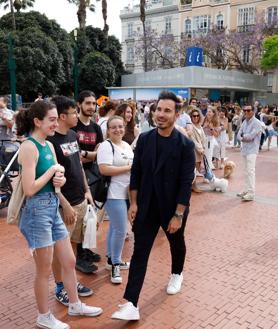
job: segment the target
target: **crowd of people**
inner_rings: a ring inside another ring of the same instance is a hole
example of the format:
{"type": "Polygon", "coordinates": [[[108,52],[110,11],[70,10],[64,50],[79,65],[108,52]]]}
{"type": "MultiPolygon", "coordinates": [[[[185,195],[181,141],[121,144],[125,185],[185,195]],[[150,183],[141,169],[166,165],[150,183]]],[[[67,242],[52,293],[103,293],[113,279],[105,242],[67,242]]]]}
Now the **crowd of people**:
{"type": "Polygon", "coordinates": [[[233,103],[222,104],[204,99],[191,98],[188,102],[167,91],[162,92],[156,102],[144,106],[131,100],[120,102],[109,100],[97,107],[96,95],[91,91],[80,92],[76,103],[65,96],[56,96],[46,101],[40,97],[27,109],[21,109],[15,114],[7,108],[7,98],[0,96],[0,139],[10,144],[14,138],[22,139],[18,159],[26,201],[22,209],[19,227],[27,242],[35,262],[36,272],[34,289],[38,309],[37,326],[42,328],[61,329],[69,326],[55,318],[48,308],[48,278],[53,271],[56,286],[54,294],[57,300],[68,308],[68,315],[97,316],[102,313],[102,308],[85,305],[78,298],[93,295],[92,289],[77,281],[75,269],[87,274],[94,273],[99,269],[95,263],[101,260],[100,255],[88,249],[82,249],[84,219],[88,204],[93,204],[92,194],[87,179],[97,165],[102,175],[111,177],[107,198],[103,209],[97,212],[99,222],[105,215],[110,220],[106,241],[106,267],[110,272],[111,284],[122,284],[121,270],[130,270],[124,297],[126,301],[111,318],[137,321],[140,317],[137,304],[147,268],[148,258],[155,238],[161,226],[170,244],[172,260],[170,280],[166,290],[171,296],[180,291],[183,279],[182,274],[186,251],[184,237],[184,231],[188,214],[191,191],[202,192],[196,185],[196,176],[203,176],[204,155],[210,168],[217,171],[223,170],[226,157],[226,147],[241,147],[245,165],[246,187],[238,195],[245,201],[254,201],[255,189],[255,166],[257,153],[266,141],[269,151],[272,137],[276,137],[278,147],[278,106],[259,107],[259,104],[241,106],[233,103]],[[133,256],[130,262],[121,258],[128,230],[128,219],[132,225],[135,241],[133,256]]]}

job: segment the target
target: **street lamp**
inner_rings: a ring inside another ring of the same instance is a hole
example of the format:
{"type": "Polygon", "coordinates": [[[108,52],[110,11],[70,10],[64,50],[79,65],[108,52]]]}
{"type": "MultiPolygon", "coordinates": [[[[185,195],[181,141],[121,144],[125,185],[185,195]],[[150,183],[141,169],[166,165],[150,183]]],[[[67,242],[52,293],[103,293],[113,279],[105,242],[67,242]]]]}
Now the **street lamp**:
{"type": "Polygon", "coordinates": [[[15,111],[16,111],[17,106],[16,93],[16,63],[14,57],[14,51],[13,40],[11,34],[9,34],[8,41],[8,67],[10,75],[10,82],[11,94],[11,98],[12,110],[15,111]]]}
{"type": "Polygon", "coordinates": [[[75,46],[74,44],[74,62],[73,73],[74,91],[74,99],[77,100],[78,94],[78,78],[79,74],[78,61],[78,48],[77,41],[78,31],[76,28],[74,31],[75,46]]]}

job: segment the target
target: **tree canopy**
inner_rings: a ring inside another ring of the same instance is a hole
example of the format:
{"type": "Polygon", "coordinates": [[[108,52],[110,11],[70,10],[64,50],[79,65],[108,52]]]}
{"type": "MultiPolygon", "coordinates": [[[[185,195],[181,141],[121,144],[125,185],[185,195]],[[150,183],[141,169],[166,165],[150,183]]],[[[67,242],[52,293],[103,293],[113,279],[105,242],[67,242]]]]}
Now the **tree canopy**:
{"type": "Polygon", "coordinates": [[[266,69],[273,69],[278,67],[278,35],[273,35],[275,36],[271,36],[265,39],[263,43],[263,47],[264,53],[261,62],[263,68],[266,69]]]}

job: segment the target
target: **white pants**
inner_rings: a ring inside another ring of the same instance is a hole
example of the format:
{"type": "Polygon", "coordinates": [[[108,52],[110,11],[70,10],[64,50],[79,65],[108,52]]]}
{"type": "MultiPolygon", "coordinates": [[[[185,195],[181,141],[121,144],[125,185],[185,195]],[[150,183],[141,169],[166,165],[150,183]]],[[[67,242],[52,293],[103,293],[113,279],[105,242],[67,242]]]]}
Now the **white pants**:
{"type": "Polygon", "coordinates": [[[217,142],[214,136],[206,136],[206,140],[204,153],[208,161],[210,168],[213,168],[212,158],[213,156],[213,151],[217,142]]]}
{"type": "Polygon", "coordinates": [[[251,154],[247,155],[243,155],[245,174],[245,190],[243,191],[247,192],[253,196],[255,195],[255,170],[257,154],[251,154]]]}

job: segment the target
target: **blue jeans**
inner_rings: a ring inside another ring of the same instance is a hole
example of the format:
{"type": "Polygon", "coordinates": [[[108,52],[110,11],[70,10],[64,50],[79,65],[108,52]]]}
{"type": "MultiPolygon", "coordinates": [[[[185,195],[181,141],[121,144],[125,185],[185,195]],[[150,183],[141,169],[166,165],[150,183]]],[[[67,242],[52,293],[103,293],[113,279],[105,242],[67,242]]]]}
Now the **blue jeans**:
{"type": "Polygon", "coordinates": [[[29,247],[32,251],[38,248],[42,248],[54,245],[56,241],[65,239],[69,234],[62,219],[58,210],[59,204],[58,198],[54,192],[43,192],[34,195],[34,196],[26,198],[26,201],[21,211],[19,226],[21,232],[24,236],[28,243],[29,247]]]}
{"type": "Polygon", "coordinates": [[[105,204],[105,209],[109,217],[110,222],[109,229],[107,237],[107,257],[111,258],[112,264],[120,264],[122,261],[121,257],[125,239],[126,237],[128,220],[127,213],[127,200],[117,199],[108,199],[105,204]]]}

